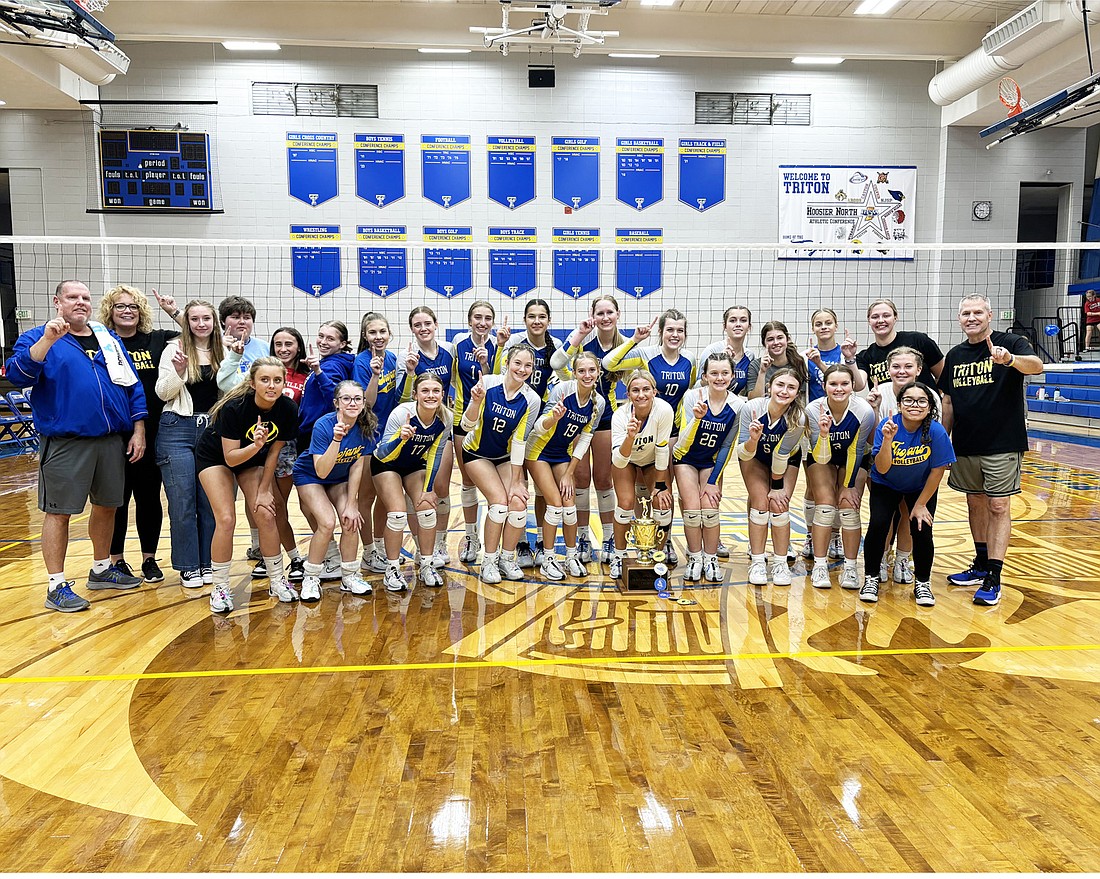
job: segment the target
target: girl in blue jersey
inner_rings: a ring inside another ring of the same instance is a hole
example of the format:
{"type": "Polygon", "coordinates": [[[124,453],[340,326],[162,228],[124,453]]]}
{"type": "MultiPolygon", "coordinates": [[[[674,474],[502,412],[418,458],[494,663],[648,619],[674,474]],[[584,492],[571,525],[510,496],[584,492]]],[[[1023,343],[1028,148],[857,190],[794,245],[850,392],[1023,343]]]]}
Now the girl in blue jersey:
{"type": "Polygon", "coordinates": [[[452,423],[450,412],[445,408],[445,391],[438,375],[426,372],[416,376],[412,384],[413,400],[399,404],[391,413],[370,463],[376,491],[387,512],[385,535],[387,566],[383,582],[388,592],[404,591],[408,584],[400,571],[400,553],[404,532],[409,525],[405,497],[411,502],[417,521],[413,531],[419,550],[419,576],[424,586],[441,586],[443,579],[432,563],[432,548],[436,536],[438,499],[437,487],[441,489],[442,463],[445,448],[450,440],[452,423]]]}
{"type": "Polygon", "coordinates": [[[829,588],[831,584],[828,566],[829,547],[834,527],[839,524],[843,541],[844,566],[840,581],[841,588],[856,589],[859,585],[856,563],[861,535],[860,509],[864,480],[861,476],[863,465],[870,462],[866,455],[868,441],[876,421],[870,404],[854,395],[855,369],[844,364],[832,364],[823,373],[825,396],[808,404],[806,418],[811,437],[812,449],[807,470],[808,491],[812,491],[815,502],[812,531],[814,565],[811,574],[811,585],[816,588],[829,588]]]}
{"type": "MultiPolygon", "coordinates": [[[[410,312],[408,322],[414,338],[410,343],[403,362],[403,374],[399,374],[398,381],[402,391],[401,398],[403,402],[411,399],[415,376],[426,372],[436,375],[443,387],[443,404],[446,405],[452,391],[456,359],[454,347],[450,342],[437,340],[438,323],[434,311],[427,306],[418,306],[410,312]]],[[[451,508],[450,486],[454,457],[453,443],[449,441],[444,449],[440,472],[438,499],[439,503],[438,512],[440,527],[437,531],[432,563],[440,569],[450,561],[446,540],[451,508]]]]}
{"type": "Polygon", "coordinates": [[[495,313],[493,306],[487,300],[476,300],[470,305],[467,315],[469,330],[455,337],[453,344],[456,351],[454,417],[456,421],[454,447],[455,457],[460,471],[462,484],[460,497],[463,514],[465,532],[458,559],[467,565],[476,562],[481,545],[478,535],[478,492],[465,469],[462,447],[463,432],[460,420],[468,403],[472,389],[482,376],[491,374],[496,352],[496,344],[492,335],[495,313]]]}
{"type": "Polygon", "coordinates": [[[485,547],[480,576],[484,583],[500,583],[502,576],[510,580],[522,579],[523,573],[516,560],[516,547],[526,530],[528,494],[523,466],[526,443],[539,413],[541,399],[526,383],[534,368],[534,352],[523,344],[510,347],[505,357],[504,375],[483,376],[474,387],[462,423],[462,428],[467,432],[463,441],[463,451],[468,475],[486,499],[485,547]]]}
{"type": "Polygon", "coordinates": [[[362,520],[357,494],[362,481],[361,476],[375,443],[376,418],[365,402],[363,387],[356,382],[348,380],[337,384],[334,393],[335,412],[322,416],[315,425],[309,450],[298,456],[294,466],[293,478],[302,510],[315,524],[309,547],[300,594],[302,601],[315,601],[321,598],[320,578],[323,572],[325,554],[339,522],[341,529],[340,547],[341,563],[341,590],[359,595],[371,593],[371,586],[359,576],[356,554],[358,535],[362,520]]]}
{"type": "Polygon", "coordinates": [[[880,583],[878,577],[868,572],[877,571],[886,546],[887,532],[903,501],[908,509],[908,526],[912,536],[915,574],[914,597],[918,606],[931,607],[936,603],[930,585],[930,577],[934,556],[933,526],[938,487],[948,466],[956,460],[951,442],[944,428],[938,421],[938,395],[922,382],[909,382],[898,392],[899,414],[883,420],[876,430],[873,445],[873,465],[870,477],[870,519],[864,543],[865,561],[865,580],[859,594],[860,601],[877,602],[880,583]]]}
{"type": "MultiPolygon", "coordinates": [[[[614,547],[613,522],[615,499],[612,478],[611,453],[611,419],[617,404],[615,388],[620,374],[601,370],[596,389],[604,404],[602,418],[592,434],[588,450],[579,461],[575,473],[575,494],[578,519],[577,546],[580,562],[607,561],[614,547]],[[590,533],[590,486],[595,483],[598,510],[604,538],[603,555],[593,551],[590,533]]],[[[617,300],[612,295],[601,295],[592,302],[590,316],[582,321],[570,336],[566,346],[555,351],[550,363],[555,370],[565,370],[581,350],[594,354],[600,361],[627,340],[618,329],[620,310],[617,300]]]]}
{"type": "Polygon", "coordinates": [[[740,413],[737,453],[749,500],[749,521],[748,530],[750,547],[749,584],[765,585],[769,578],[778,586],[790,585],[792,578],[786,559],[790,536],[789,515],[790,494],[785,481],[789,460],[798,449],[805,432],[805,415],[801,397],[803,390],[802,381],[793,369],[782,367],[772,373],[767,396],[751,399],[740,413]],[[773,554],[770,566],[765,551],[770,526],[773,554]]]}
{"type": "Polygon", "coordinates": [[[308,448],[313,426],[320,417],[335,410],[333,402],[335,388],[338,383],[351,377],[354,357],[348,349],[348,330],[345,324],[336,320],[323,323],[318,329],[315,344],[309,347],[309,355],[302,361],[309,372],[302,393],[299,415],[300,420],[298,443],[301,449],[308,448]]]}
{"type": "Polygon", "coordinates": [[[746,401],[728,391],[733,378],[733,362],[725,350],[710,355],[702,365],[703,387],[690,389],[682,401],[680,437],[673,451],[673,469],[680,500],[688,553],[685,581],[697,581],[703,578],[713,583],[720,580],[717,551],[720,526],[721,476],[731,456],[737,434],[737,418],[746,401]]]}
{"type": "Polygon", "coordinates": [[[578,546],[578,512],[575,502],[575,474],[581,461],[585,459],[595,429],[601,421],[606,402],[598,390],[601,367],[599,357],[591,351],[579,351],[571,361],[574,380],[556,383],[537,423],[526,451],[526,466],[547,504],[546,513],[543,519],[542,540],[546,552],[540,571],[547,579],[560,580],[566,576],[581,577],[587,574],[578,546]],[[554,550],[558,525],[562,525],[566,554],[564,568],[558,560],[554,550]]]}

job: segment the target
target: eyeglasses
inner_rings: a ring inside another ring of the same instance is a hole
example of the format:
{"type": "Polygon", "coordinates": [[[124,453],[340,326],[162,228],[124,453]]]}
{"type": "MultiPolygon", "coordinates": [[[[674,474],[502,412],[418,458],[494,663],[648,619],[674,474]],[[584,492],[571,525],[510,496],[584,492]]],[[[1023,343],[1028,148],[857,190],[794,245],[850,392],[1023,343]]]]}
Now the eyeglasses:
{"type": "Polygon", "coordinates": [[[137,304],[117,303],[113,305],[113,310],[121,312],[122,311],[130,311],[137,312],[140,310],[137,304]]]}
{"type": "Polygon", "coordinates": [[[346,395],[338,397],[338,401],[347,404],[361,404],[365,402],[365,398],[362,396],[347,396],[346,395]]]}
{"type": "Polygon", "coordinates": [[[900,404],[908,408],[912,408],[921,409],[928,408],[930,402],[926,399],[903,398],[905,399],[900,400],[900,404]]]}

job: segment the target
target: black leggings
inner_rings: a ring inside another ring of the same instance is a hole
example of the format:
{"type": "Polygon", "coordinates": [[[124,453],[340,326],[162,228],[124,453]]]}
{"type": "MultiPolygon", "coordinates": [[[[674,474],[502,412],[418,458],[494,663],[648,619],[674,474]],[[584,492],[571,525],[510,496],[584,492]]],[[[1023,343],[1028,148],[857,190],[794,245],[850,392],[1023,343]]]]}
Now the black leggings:
{"type": "MultiPolygon", "coordinates": [[[[886,547],[886,540],[891,524],[898,516],[898,509],[903,500],[911,513],[922,491],[903,493],[876,482],[868,480],[869,493],[870,518],[864,540],[865,573],[877,576],[886,547]]],[[[924,523],[918,530],[918,523],[910,517],[909,529],[913,539],[914,576],[917,581],[929,581],[935,552],[932,527],[924,523]]],[[[933,494],[927,505],[929,512],[935,514],[938,494],[933,494]]],[[[903,527],[903,523],[898,522],[897,527],[903,527]]]]}
{"type": "Polygon", "coordinates": [[[136,463],[126,462],[123,504],[116,511],[110,551],[112,555],[122,555],[128,526],[130,497],[135,503],[135,521],[142,553],[156,555],[163,519],[163,511],[161,499],[161,472],[157,465],[152,443],[136,463]]]}

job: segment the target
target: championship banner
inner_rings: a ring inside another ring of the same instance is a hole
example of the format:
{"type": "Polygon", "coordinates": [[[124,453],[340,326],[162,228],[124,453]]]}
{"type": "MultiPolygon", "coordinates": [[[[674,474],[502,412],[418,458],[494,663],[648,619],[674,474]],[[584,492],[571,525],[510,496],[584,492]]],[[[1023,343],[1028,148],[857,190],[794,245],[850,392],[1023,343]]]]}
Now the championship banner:
{"type": "MultiPolygon", "coordinates": [[[[425,287],[445,297],[450,298],[460,295],[472,287],[472,248],[425,248],[424,279],[425,287]]],[[[423,240],[429,243],[472,242],[472,227],[427,227],[423,228],[423,240]]]]}
{"type": "Polygon", "coordinates": [[[663,163],[664,153],[663,138],[646,139],[616,138],[616,199],[640,211],[662,200],[663,196],[663,163]]]}
{"type": "MultiPolygon", "coordinates": [[[[370,293],[383,298],[405,289],[408,281],[406,247],[358,247],[359,273],[359,286],[370,293]]],[[[363,242],[404,242],[408,239],[406,226],[357,226],[357,240],[363,242]]]]}
{"type": "MultiPolygon", "coordinates": [[[[647,249],[616,250],[616,288],[630,296],[641,299],[662,287],[662,254],[660,250],[647,249]]],[[[616,229],[616,244],[660,244],[663,240],[663,229],[616,229]]]]}
{"type": "Polygon", "coordinates": [[[725,201],[727,145],[725,139],[683,139],[679,139],[679,201],[701,212],[725,201]]]}
{"type": "MultiPolygon", "coordinates": [[[[537,288],[537,255],[534,249],[509,249],[491,248],[489,252],[489,264],[490,288],[510,298],[526,295],[537,288]]],[[[536,228],[516,228],[490,227],[488,237],[490,244],[506,243],[513,244],[525,243],[534,244],[537,240],[536,228]]]]}
{"type": "MultiPolygon", "coordinates": [[[[553,288],[574,299],[590,294],[600,288],[600,252],[595,249],[554,249],[553,254],[553,288]]],[[[600,238],[599,229],[582,229],[554,228],[552,237],[553,243],[599,243],[600,238]]]]}
{"type": "Polygon", "coordinates": [[[443,136],[421,135],[422,190],[424,197],[446,208],[450,208],[470,198],[471,194],[470,150],[470,136],[443,136]]]}
{"type": "Polygon", "coordinates": [[[800,245],[820,245],[821,249],[781,251],[780,259],[852,259],[905,260],[915,258],[912,250],[875,249],[875,245],[914,241],[915,227],[913,205],[916,188],[916,166],[861,166],[779,165],[779,240],[800,245]],[[837,244],[867,244],[867,249],[854,250],[836,249],[837,244]]]}
{"type": "Polygon", "coordinates": [[[524,205],[535,198],[535,137],[509,137],[489,136],[487,140],[488,162],[488,194],[490,199],[510,209],[524,205]]]}
{"type": "Polygon", "coordinates": [[[356,195],[379,208],[384,207],[405,197],[405,135],[355,133],[354,138],[354,150],[356,170],[356,195]]]}
{"type": "Polygon", "coordinates": [[[286,136],[288,187],[290,196],[314,207],[338,196],[338,137],[336,133],[304,133],[288,132],[286,136]]]}
{"type": "Polygon", "coordinates": [[[552,137],[551,143],[553,199],[575,211],[599,199],[599,165],[600,139],[596,137],[564,137],[552,137]]]}
{"type": "MultiPolygon", "coordinates": [[[[341,257],[339,247],[292,247],[291,252],[291,270],[293,287],[315,297],[320,297],[341,287],[341,257]]],[[[340,225],[290,225],[290,240],[327,241],[340,241],[340,225]]]]}

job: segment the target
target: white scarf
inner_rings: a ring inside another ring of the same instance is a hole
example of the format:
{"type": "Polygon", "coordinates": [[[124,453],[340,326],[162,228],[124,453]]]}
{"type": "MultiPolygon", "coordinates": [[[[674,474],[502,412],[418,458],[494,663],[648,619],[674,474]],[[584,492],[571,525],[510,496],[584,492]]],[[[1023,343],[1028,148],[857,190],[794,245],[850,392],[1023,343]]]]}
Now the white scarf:
{"type": "Polygon", "coordinates": [[[89,321],[88,325],[92,330],[100,346],[112,383],[126,387],[132,386],[138,382],[138,378],[127,360],[122,347],[103,324],[95,321],[89,321]]]}

